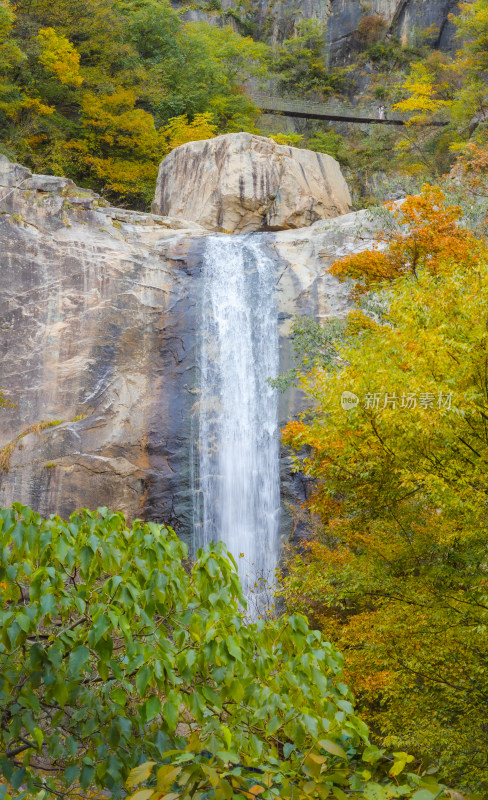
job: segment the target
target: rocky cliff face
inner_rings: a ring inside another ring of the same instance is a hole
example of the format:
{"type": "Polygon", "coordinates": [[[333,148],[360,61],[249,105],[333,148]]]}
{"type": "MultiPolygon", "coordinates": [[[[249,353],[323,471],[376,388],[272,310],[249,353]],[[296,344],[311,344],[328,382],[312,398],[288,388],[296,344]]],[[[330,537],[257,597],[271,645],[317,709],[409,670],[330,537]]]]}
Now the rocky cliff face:
{"type": "MultiPolygon", "coordinates": [[[[197,225],[154,215],[124,211],[106,206],[95,194],[77,189],[69,180],[33,175],[3,159],[0,163],[0,237],[2,257],[0,263],[0,387],[12,397],[17,407],[0,411],[0,505],[21,501],[44,513],[69,514],[75,507],[106,505],[122,510],[130,517],[165,520],[184,533],[191,523],[190,451],[192,421],[198,399],[195,393],[195,351],[197,335],[202,247],[208,232],[197,225]]],[[[347,301],[345,290],[325,271],[337,254],[357,248],[355,230],[361,215],[351,214],[332,220],[317,222],[309,228],[264,235],[263,243],[277,263],[282,362],[285,369],[289,358],[289,325],[295,313],[321,318],[344,313],[347,301]]],[[[282,415],[285,420],[300,400],[292,394],[283,399],[282,415]]]]}
{"type": "MultiPolygon", "coordinates": [[[[448,16],[458,11],[459,0],[370,0],[366,3],[362,0],[260,0],[250,5],[238,0],[222,0],[222,11],[233,14],[226,19],[231,22],[241,19],[251,23],[259,37],[273,43],[280,42],[296,34],[298,22],[305,19],[312,19],[327,25],[326,42],[331,64],[336,65],[346,63],[358,45],[357,33],[362,20],[373,15],[380,15],[384,20],[388,35],[396,36],[405,43],[416,41],[419,32],[431,31],[426,41],[433,47],[445,50],[453,49],[455,28],[448,16]]],[[[209,19],[208,12],[192,11],[188,13],[188,19],[209,19]]],[[[214,21],[221,21],[222,17],[213,16],[214,21]]],[[[236,24],[245,32],[246,26],[236,24]]]]}
{"type": "MultiPolygon", "coordinates": [[[[174,481],[179,444],[185,435],[185,395],[177,378],[178,368],[192,332],[187,320],[188,304],[183,286],[191,267],[191,237],[170,227],[168,220],[101,207],[97,198],[68,184],[53,191],[52,182],[36,177],[34,187],[30,178],[19,191],[1,193],[0,239],[2,243],[0,320],[1,336],[0,383],[18,405],[1,417],[0,447],[19,438],[6,464],[9,471],[1,477],[0,503],[22,500],[42,512],[69,513],[75,506],[113,505],[132,515],[154,516],[154,506],[164,507],[168,514],[177,491],[174,481]],[[58,420],[59,424],[41,429],[44,424],[58,420]],[[164,433],[159,420],[165,416],[164,433]]],[[[3,163],[3,185],[9,185],[9,172],[3,163]]]]}
{"type": "Polygon", "coordinates": [[[331,63],[337,64],[346,63],[357,44],[357,32],[363,19],[377,14],[385,21],[387,36],[397,36],[403,44],[416,42],[420,33],[424,36],[426,31],[431,31],[424,40],[433,47],[448,50],[453,48],[455,27],[449,19],[450,13],[456,13],[458,6],[457,0],[372,0],[367,4],[359,0],[328,0],[327,37],[331,63]]]}

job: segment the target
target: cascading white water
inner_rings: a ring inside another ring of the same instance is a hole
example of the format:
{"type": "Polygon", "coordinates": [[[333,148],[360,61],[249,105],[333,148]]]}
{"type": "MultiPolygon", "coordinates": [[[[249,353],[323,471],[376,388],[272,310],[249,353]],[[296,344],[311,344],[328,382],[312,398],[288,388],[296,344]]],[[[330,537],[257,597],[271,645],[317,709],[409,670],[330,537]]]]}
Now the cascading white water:
{"type": "Polygon", "coordinates": [[[215,235],[206,239],[202,271],[202,309],[200,357],[200,379],[198,453],[198,482],[195,494],[195,538],[198,546],[219,540],[224,541],[237,560],[244,590],[251,600],[262,594],[263,581],[272,585],[278,557],[278,533],[280,506],[279,471],[278,406],[277,393],[267,381],[277,376],[279,366],[277,308],[274,293],[276,277],[275,264],[265,252],[259,235],[235,236],[215,235]]]}

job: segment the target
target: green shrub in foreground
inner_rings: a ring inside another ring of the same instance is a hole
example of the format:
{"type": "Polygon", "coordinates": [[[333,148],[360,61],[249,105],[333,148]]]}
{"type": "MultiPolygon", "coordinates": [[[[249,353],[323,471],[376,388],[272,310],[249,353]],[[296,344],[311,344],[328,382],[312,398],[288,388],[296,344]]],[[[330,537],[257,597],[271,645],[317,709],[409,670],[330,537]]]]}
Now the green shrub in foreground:
{"type": "Polygon", "coordinates": [[[0,796],[48,796],[53,790],[63,797],[96,786],[122,796],[141,783],[150,785],[133,795],[140,800],[204,795],[218,800],[260,794],[264,797],[363,797],[372,800],[400,797],[429,800],[443,795],[434,780],[410,774],[397,783],[410,758],[402,753],[390,759],[368,744],[366,725],[355,716],[349,689],[341,682],[342,656],[299,616],[246,624],[240,607],[244,604],[234,562],[222,545],[210,545],[189,569],[186,546],[165,526],[137,521],[129,529],[122,515],[105,510],[75,512],[67,522],[55,516],[45,519],[19,504],[0,510],[0,590],[1,594],[0,695],[1,727],[0,772],[9,786],[0,790],[0,796]]]}

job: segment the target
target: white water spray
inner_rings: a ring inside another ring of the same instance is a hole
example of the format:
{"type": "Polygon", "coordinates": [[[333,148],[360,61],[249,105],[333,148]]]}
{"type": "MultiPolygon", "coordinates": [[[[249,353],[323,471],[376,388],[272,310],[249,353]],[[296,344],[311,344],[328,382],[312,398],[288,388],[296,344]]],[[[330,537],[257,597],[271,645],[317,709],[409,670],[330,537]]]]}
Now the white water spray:
{"type": "Polygon", "coordinates": [[[276,390],[270,387],[267,379],[277,377],[279,365],[277,311],[274,291],[276,276],[274,263],[261,246],[261,236],[210,236],[206,241],[202,272],[202,311],[200,357],[200,384],[198,458],[199,483],[195,496],[195,536],[198,547],[219,539],[224,541],[238,562],[243,588],[248,597],[260,597],[263,581],[272,585],[278,557],[278,534],[280,501],[279,476],[278,402],[276,390]]]}

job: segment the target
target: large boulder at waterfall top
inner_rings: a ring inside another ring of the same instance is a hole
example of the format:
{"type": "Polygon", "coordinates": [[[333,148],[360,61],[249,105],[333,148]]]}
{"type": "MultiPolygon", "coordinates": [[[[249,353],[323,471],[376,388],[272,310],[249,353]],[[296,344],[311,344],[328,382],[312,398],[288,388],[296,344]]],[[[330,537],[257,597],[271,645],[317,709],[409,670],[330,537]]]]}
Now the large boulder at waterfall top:
{"type": "Polygon", "coordinates": [[[308,226],[317,220],[339,216],[350,211],[351,200],[348,188],[337,161],[329,155],[277,144],[271,139],[246,133],[224,134],[209,140],[190,142],[173,150],[161,164],[152,209],[154,213],[197,222],[208,230],[235,233],[269,230],[281,230],[308,226]]]}

